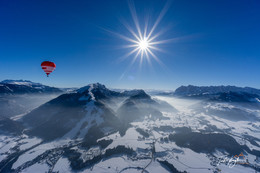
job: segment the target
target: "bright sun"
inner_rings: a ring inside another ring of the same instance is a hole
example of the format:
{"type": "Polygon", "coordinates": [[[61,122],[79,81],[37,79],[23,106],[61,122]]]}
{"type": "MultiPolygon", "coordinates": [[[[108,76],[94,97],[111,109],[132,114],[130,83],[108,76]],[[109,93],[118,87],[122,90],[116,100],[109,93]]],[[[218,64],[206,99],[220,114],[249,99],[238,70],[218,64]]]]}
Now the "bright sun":
{"type": "Polygon", "coordinates": [[[140,40],[138,44],[140,50],[141,49],[143,51],[147,50],[149,47],[149,41],[145,38],[141,40],[140,40]]]}
{"type": "Polygon", "coordinates": [[[169,7],[170,3],[168,0],[167,2],[160,13],[158,17],[155,21],[154,24],[148,24],[148,18],[146,18],[142,24],[143,25],[140,25],[136,11],[133,1],[128,1],[129,8],[130,10],[135,27],[131,27],[128,22],[124,21],[122,21],[127,30],[131,33],[130,37],[109,31],[110,32],[114,34],[127,41],[128,41],[128,43],[122,47],[126,48],[131,49],[130,52],[129,52],[122,57],[123,58],[130,57],[128,56],[134,55],[131,63],[130,66],[138,59],[140,59],[140,66],[145,58],[151,66],[151,61],[150,63],[151,58],[152,58],[158,62],[159,64],[163,65],[163,64],[154,52],[159,51],[164,52],[159,47],[160,44],[164,44],[168,42],[173,39],[161,40],[159,37],[167,30],[162,30],[158,32],[156,32],[157,27],[165,14],[169,7]]]}

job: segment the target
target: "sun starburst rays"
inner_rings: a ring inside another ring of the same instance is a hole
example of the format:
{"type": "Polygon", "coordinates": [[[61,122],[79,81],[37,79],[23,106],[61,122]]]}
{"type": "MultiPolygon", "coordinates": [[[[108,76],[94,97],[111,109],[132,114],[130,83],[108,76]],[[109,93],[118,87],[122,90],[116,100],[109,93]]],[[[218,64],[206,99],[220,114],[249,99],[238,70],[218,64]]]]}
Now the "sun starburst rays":
{"type": "Polygon", "coordinates": [[[121,18],[120,21],[129,33],[123,35],[121,34],[110,31],[107,31],[113,34],[126,41],[126,44],[119,47],[130,50],[126,54],[118,59],[121,61],[129,57],[133,58],[132,59],[125,72],[121,75],[120,80],[126,73],[126,71],[130,70],[133,65],[138,59],[139,63],[139,67],[141,68],[142,64],[146,64],[143,62],[146,61],[151,68],[152,66],[152,60],[156,61],[160,65],[164,68],[166,67],[157,55],[157,52],[161,52],[165,53],[165,51],[159,47],[162,47],[159,45],[167,43],[172,40],[174,41],[174,39],[160,39],[166,32],[170,28],[166,27],[162,28],[162,29],[158,27],[163,18],[170,6],[170,0],[166,3],[159,15],[153,23],[151,23],[151,16],[146,16],[146,19],[143,21],[138,19],[138,17],[135,6],[133,1],[129,0],[128,4],[133,22],[133,28],[130,23],[125,20],[121,18]]]}
{"type": "Polygon", "coordinates": [[[144,59],[148,60],[149,65],[151,62],[151,58],[157,61],[158,62],[160,61],[156,54],[154,52],[156,51],[165,52],[157,46],[161,44],[167,43],[169,40],[160,40],[159,38],[165,31],[165,29],[162,30],[158,32],[156,31],[159,24],[167,11],[169,7],[169,1],[166,3],[155,22],[151,27],[149,27],[148,22],[148,18],[144,22],[144,26],[140,25],[138,17],[136,11],[135,6],[133,1],[128,1],[128,4],[133,22],[135,27],[134,28],[129,25],[126,21],[121,21],[125,27],[129,32],[132,35],[128,36],[125,36],[120,34],[116,34],[121,38],[127,41],[128,43],[127,45],[123,46],[124,48],[133,49],[123,57],[125,58],[134,55],[133,60],[131,64],[133,64],[139,57],[140,61],[140,64],[142,64],[144,59]]]}

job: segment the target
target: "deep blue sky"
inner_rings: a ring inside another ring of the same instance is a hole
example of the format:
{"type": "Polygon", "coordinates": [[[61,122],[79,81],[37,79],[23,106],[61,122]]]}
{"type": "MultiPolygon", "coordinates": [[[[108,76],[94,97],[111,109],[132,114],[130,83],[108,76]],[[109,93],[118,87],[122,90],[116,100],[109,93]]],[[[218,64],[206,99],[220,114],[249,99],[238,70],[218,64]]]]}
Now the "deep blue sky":
{"type": "MultiPolygon", "coordinates": [[[[177,38],[183,38],[160,46],[167,53],[155,52],[159,59],[167,66],[165,68],[152,59],[152,68],[145,62],[139,68],[139,62],[135,63],[130,69],[126,71],[131,61],[133,56],[127,58],[123,61],[118,60],[131,49],[121,49],[120,46],[128,43],[103,29],[129,36],[128,32],[120,21],[124,20],[134,27],[127,1],[119,0],[68,1],[62,0],[34,0],[30,1],[24,0],[0,0],[0,80],[9,79],[25,79],[53,86],[64,87],[79,87],[94,82],[99,82],[114,88],[139,88],[174,89],[179,86],[188,84],[199,85],[227,85],[248,86],[260,88],[260,1],[241,0],[178,0],[172,1],[171,5],[155,32],[168,28],[167,32],[162,35],[160,39],[177,38]],[[39,65],[45,60],[55,61],[57,68],[48,79],[39,65]],[[120,77],[126,70],[125,76],[120,77]]],[[[140,23],[143,23],[145,17],[149,16],[151,23],[155,21],[166,2],[162,0],[137,0],[135,4],[140,23]]]]}

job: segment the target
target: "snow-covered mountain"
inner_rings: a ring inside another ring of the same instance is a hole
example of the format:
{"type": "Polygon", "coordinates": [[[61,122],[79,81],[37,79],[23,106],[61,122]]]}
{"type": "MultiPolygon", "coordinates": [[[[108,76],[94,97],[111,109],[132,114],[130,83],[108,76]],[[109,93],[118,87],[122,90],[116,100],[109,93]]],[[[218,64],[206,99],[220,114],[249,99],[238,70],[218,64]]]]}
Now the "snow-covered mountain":
{"type": "Polygon", "coordinates": [[[58,88],[52,87],[40,84],[41,83],[36,83],[26,80],[5,80],[1,82],[0,83],[0,94],[20,94],[37,93],[56,93],[61,92],[63,91],[58,88]]]}
{"type": "Polygon", "coordinates": [[[260,95],[260,90],[258,89],[248,87],[244,87],[228,86],[197,86],[190,85],[186,86],[182,86],[176,89],[174,93],[175,95],[182,96],[188,96],[211,95],[220,93],[224,93],[235,92],[244,93],[255,94],[260,95]]]}
{"type": "Polygon", "coordinates": [[[109,129],[109,127],[111,131],[115,130],[117,124],[119,124],[118,120],[114,114],[114,112],[104,105],[102,101],[111,98],[115,93],[110,91],[100,84],[92,84],[85,87],[79,89],[77,92],[64,94],[44,104],[23,117],[23,122],[27,124],[31,128],[28,130],[28,134],[37,136],[42,138],[45,140],[51,140],[64,137],[69,139],[80,138],[84,138],[90,128],[96,126],[100,128],[109,129]],[[50,133],[54,131],[57,133],[50,133]]]}
{"type": "Polygon", "coordinates": [[[190,85],[186,86],[182,86],[178,88],[173,92],[164,92],[158,93],[155,95],[164,96],[173,96],[185,98],[205,99],[207,101],[212,101],[233,102],[242,102],[259,103],[260,101],[260,90],[258,89],[247,87],[241,88],[243,87],[229,86],[197,86],[190,85]]]}
{"type": "Polygon", "coordinates": [[[71,139],[80,137],[83,138],[87,135],[89,129],[94,127],[100,129],[102,128],[102,134],[114,132],[124,128],[129,125],[124,123],[124,119],[120,116],[125,116],[129,114],[128,110],[135,110],[129,106],[129,102],[136,107],[134,108],[140,112],[135,112],[131,115],[129,115],[134,120],[138,117],[150,114],[157,111],[159,115],[160,104],[155,101],[141,89],[139,92],[131,92],[133,95],[128,98],[129,94],[121,93],[109,90],[103,84],[95,83],[78,89],[77,92],[64,94],[44,104],[38,108],[23,116],[22,121],[30,128],[27,132],[28,134],[37,136],[47,140],[51,140],[63,137],[65,136],[71,139]],[[115,111],[110,108],[108,102],[116,98],[126,98],[123,104],[115,111]],[[49,133],[54,130],[57,133],[49,133]],[[127,110],[122,109],[127,106],[127,110]]]}
{"type": "Polygon", "coordinates": [[[258,107],[251,102],[238,102],[234,99],[224,100],[222,98],[232,97],[225,95],[213,101],[197,98],[190,99],[171,96],[150,96],[144,90],[122,91],[113,91],[96,82],[81,88],[73,92],[63,94],[38,107],[29,113],[12,120],[8,119],[0,119],[0,132],[0,172],[123,172],[163,172],[196,172],[200,173],[207,172],[254,172],[260,170],[260,120],[260,112],[258,107]],[[246,159],[241,158],[239,162],[232,162],[234,167],[230,167],[229,159],[242,154],[246,159]]]}

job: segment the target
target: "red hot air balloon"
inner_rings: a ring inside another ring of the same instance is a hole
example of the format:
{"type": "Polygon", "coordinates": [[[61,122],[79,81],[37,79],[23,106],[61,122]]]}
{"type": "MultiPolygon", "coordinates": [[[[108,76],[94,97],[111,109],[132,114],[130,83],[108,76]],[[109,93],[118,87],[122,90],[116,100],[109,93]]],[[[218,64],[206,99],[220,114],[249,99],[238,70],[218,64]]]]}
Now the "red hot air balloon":
{"type": "Polygon", "coordinates": [[[44,71],[47,75],[47,78],[48,76],[51,72],[55,70],[56,66],[55,63],[49,61],[45,61],[41,63],[41,66],[44,71]]]}

